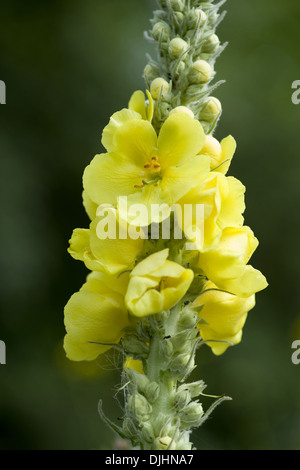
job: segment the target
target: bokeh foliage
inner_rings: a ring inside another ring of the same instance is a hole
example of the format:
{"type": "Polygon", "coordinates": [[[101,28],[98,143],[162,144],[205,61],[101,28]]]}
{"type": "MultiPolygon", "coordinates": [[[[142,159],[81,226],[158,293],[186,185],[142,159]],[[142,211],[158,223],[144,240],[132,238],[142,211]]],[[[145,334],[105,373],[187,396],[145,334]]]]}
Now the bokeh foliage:
{"type": "MultiPolygon", "coordinates": [[[[81,205],[82,172],[93,156],[102,151],[101,132],[112,113],[125,106],[133,90],[144,88],[142,72],[146,62],[145,52],[156,54],[142,36],[156,5],[154,0],[43,0],[2,0],[0,8],[0,77],[7,85],[7,104],[0,107],[0,152],[1,164],[0,205],[1,294],[0,337],[7,345],[7,365],[0,365],[0,449],[103,449],[113,447],[114,436],[102,423],[97,413],[98,400],[102,397],[106,412],[116,421],[121,414],[113,397],[120,381],[120,358],[113,354],[101,359],[97,365],[73,364],[65,359],[61,344],[64,334],[63,308],[68,299],[84,282],[86,271],[82,264],[71,259],[66,250],[73,227],[88,227],[88,220],[81,205]]],[[[230,174],[239,178],[246,186],[246,221],[261,241],[251,263],[267,276],[270,286],[257,296],[257,306],[248,316],[242,344],[228,350],[222,357],[214,357],[208,348],[198,351],[198,365],[193,378],[203,378],[208,384],[207,393],[229,395],[234,399],[216,410],[209,421],[194,433],[194,442],[199,449],[300,449],[300,367],[291,363],[291,341],[300,338],[300,305],[298,287],[300,272],[299,215],[300,203],[300,169],[299,146],[300,107],[291,103],[291,83],[300,78],[300,3],[292,0],[283,3],[270,0],[227,0],[228,14],[218,31],[222,41],[229,41],[229,45],[217,62],[217,78],[227,80],[214,94],[222,101],[224,111],[215,136],[220,139],[231,133],[239,144],[230,174]]]]}

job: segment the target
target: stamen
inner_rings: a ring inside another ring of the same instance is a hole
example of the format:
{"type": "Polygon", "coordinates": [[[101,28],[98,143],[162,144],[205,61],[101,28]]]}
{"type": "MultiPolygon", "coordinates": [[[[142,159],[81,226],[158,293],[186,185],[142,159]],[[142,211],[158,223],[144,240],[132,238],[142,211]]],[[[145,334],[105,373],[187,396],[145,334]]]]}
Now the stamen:
{"type": "Polygon", "coordinates": [[[134,188],[139,188],[137,189],[144,188],[145,185],[143,184],[141,185],[134,185],[134,188]]]}
{"type": "Polygon", "coordinates": [[[144,166],[144,168],[150,168],[151,166],[151,164],[150,163],[146,163],[144,166]]]}
{"type": "Polygon", "coordinates": [[[153,160],[158,161],[158,156],[154,156],[150,159],[153,160]]]}
{"type": "Polygon", "coordinates": [[[160,164],[157,162],[155,163],[153,163],[153,167],[156,168],[160,168],[160,164]]]}

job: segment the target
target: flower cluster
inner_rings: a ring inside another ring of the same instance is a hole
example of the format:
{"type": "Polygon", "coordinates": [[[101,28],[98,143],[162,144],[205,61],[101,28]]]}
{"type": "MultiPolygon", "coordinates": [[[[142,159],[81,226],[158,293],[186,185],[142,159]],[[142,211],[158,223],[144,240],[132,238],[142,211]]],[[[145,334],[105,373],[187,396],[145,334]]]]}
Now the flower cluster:
{"type": "Polygon", "coordinates": [[[67,332],[64,345],[68,357],[75,361],[92,360],[127,337],[145,317],[169,311],[180,302],[198,311],[199,321],[196,328],[215,354],[222,354],[230,344],[237,344],[241,339],[242,329],[249,311],[254,305],[255,293],[265,288],[267,284],[263,275],[247,263],[259,243],[250,228],[244,225],[244,187],[236,178],[226,175],[236,148],[235,140],[230,136],[220,142],[205,133],[200,123],[188,108],[181,106],[172,110],[158,132],[153,127],[153,94],[138,91],[133,94],[128,107],[114,114],[103,132],[102,143],[108,152],[96,156],[85,170],[83,177],[83,203],[91,220],[89,229],[75,229],[70,242],[69,252],[76,259],[83,261],[91,272],[81,290],[72,296],[65,308],[65,324],[67,332]],[[184,235],[180,241],[171,233],[170,238],[149,239],[149,227],[156,223],[158,230],[164,221],[177,219],[184,235]],[[200,225],[193,209],[200,205],[204,208],[200,225]],[[105,232],[104,227],[113,221],[113,233],[105,232]],[[146,209],[137,217],[135,208],[141,206],[146,209]],[[163,206],[164,210],[153,213],[152,206],[163,206]],[[188,215],[180,209],[187,205],[192,208],[188,215]],[[193,243],[193,250],[186,250],[186,240],[193,243]],[[126,206],[120,202],[126,197],[126,206]],[[194,236],[200,231],[201,237],[194,236]],[[184,217],[178,217],[179,211],[184,217]]]}

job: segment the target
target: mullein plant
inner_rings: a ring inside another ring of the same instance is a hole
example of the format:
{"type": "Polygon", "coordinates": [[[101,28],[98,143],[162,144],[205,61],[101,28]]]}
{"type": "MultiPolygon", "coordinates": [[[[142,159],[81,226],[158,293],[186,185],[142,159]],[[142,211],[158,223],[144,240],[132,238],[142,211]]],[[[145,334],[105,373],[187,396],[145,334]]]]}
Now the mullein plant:
{"type": "Polygon", "coordinates": [[[70,241],[69,252],[73,258],[83,261],[90,272],[82,288],[71,297],[65,308],[66,333],[64,346],[68,359],[75,361],[92,361],[110,349],[115,348],[122,353],[122,425],[117,425],[104,415],[101,402],[98,411],[107,424],[124,439],[128,439],[134,449],[157,450],[190,450],[194,448],[190,439],[192,430],[203,423],[217,405],[230,397],[214,397],[211,405],[205,412],[200,401],[206,386],[203,381],[189,382],[188,378],[196,366],[195,357],[198,348],[205,343],[215,355],[222,355],[229,346],[239,344],[248,312],[255,306],[255,294],[268,286],[265,277],[248,263],[258,243],[251,229],[243,223],[245,186],[228,172],[237,144],[231,135],[219,142],[213,135],[222,110],[220,100],[210,95],[221,82],[214,82],[216,59],[226,45],[221,45],[215,30],[225,14],[219,11],[225,1],[173,0],[159,0],[159,9],[155,11],[147,37],[158,48],[157,61],[150,58],[143,72],[147,89],[134,92],[127,107],[115,113],[103,131],[102,142],[107,153],[96,155],[83,173],[83,204],[90,219],[89,229],[75,229],[70,241]],[[166,227],[171,227],[166,237],[162,234],[166,227]],[[145,209],[137,214],[136,207],[145,209]],[[198,218],[197,207],[202,207],[198,218]]]}

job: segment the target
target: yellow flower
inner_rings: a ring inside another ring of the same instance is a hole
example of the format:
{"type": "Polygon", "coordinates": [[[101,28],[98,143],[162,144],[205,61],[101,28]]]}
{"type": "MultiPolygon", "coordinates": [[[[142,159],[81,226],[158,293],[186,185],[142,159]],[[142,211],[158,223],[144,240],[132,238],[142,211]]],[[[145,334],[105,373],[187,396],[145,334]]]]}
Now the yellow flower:
{"type": "Polygon", "coordinates": [[[198,324],[201,336],[205,341],[209,341],[208,344],[211,348],[214,354],[219,355],[223,353],[231,344],[236,345],[241,341],[242,335],[242,329],[245,323],[248,313],[255,305],[255,295],[246,298],[233,295],[229,293],[218,290],[219,289],[210,281],[205,284],[204,292],[198,297],[194,303],[195,306],[203,305],[198,317],[205,321],[198,324]]]}
{"type": "Polygon", "coordinates": [[[201,154],[210,156],[210,167],[212,171],[217,171],[226,174],[229,168],[234,154],[236,149],[236,142],[234,138],[230,135],[222,140],[220,144],[217,139],[207,134],[204,146],[201,152],[201,154]]]}
{"type": "Polygon", "coordinates": [[[84,190],[91,201],[98,205],[103,203],[110,204],[116,207],[121,197],[126,196],[127,200],[126,211],[122,211],[122,217],[137,225],[146,226],[153,222],[158,222],[169,216],[172,205],[191,189],[203,182],[209,171],[210,159],[208,155],[199,155],[206,139],[201,124],[186,113],[177,113],[170,115],[163,125],[158,136],[149,121],[142,119],[141,115],[132,110],[124,110],[113,121],[103,132],[103,142],[109,153],[96,156],[85,170],[83,178],[84,190]],[[140,217],[138,223],[134,221],[134,216],[128,215],[135,204],[141,205],[146,208],[146,213],[140,217]],[[152,208],[154,204],[159,205],[166,204],[167,210],[163,216],[160,211],[153,213],[152,208]]]}
{"type": "Polygon", "coordinates": [[[202,235],[199,240],[200,244],[193,240],[196,243],[197,249],[201,250],[203,247],[207,247],[217,242],[220,234],[225,227],[242,227],[244,220],[243,215],[245,208],[245,203],[244,198],[245,188],[241,182],[233,177],[227,177],[219,172],[210,172],[204,183],[193,189],[177,202],[181,208],[182,219],[179,218],[179,223],[186,232],[186,234],[189,238],[197,226],[197,222],[196,205],[203,205],[204,209],[203,214],[203,219],[200,220],[202,226],[197,228],[203,231],[202,235]],[[184,205],[190,204],[193,209],[190,214],[184,212],[184,205]]]}
{"type": "Polygon", "coordinates": [[[174,262],[167,260],[170,250],[166,249],[151,255],[139,263],[133,270],[130,275],[130,279],[127,291],[125,297],[125,302],[128,309],[134,316],[141,317],[167,310],[173,307],[186,293],[190,286],[194,276],[193,271],[185,268],[174,262]]]}
{"type": "Polygon", "coordinates": [[[264,276],[257,270],[247,264],[253,253],[258,245],[258,241],[249,227],[244,226],[239,228],[233,227],[227,227],[223,230],[218,244],[201,250],[198,261],[198,265],[202,270],[206,277],[221,289],[242,297],[248,297],[257,292],[267,287],[267,282],[264,276]]]}
{"type": "Polygon", "coordinates": [[[65,308],[65,325],[67,333],[64,340],[64,348],[68,358],[74,361],[93,360],[103,353],[110,349],[111,345],[118,343],[123,335],[123,330],[130,324],[126,308],[124,302],[124,296],[128,283],[128,275],[124,274],[118,278],[102,273],[91,273],[88,277],[86,282],[78,292],[72,295],[65,308]]]}
{"type": "Polygon", "coordinates": [[[101,205],[96,216],[92,221],[89,229],[75,229],[69,242],[70,244],[68,251],[74,259],[83,261],[88,269],[92,271],[98,271],[107,272],[111,274],[117,274],[134,267],[136,259],[143,248],[144,240],[141,238],[133,239],[128,232],[129,228],[127,224],[123,221],[118,219],[116,210],[111,208],[106,208],[101,211],[101,205]],[[121,238],[122,234],[124,238],[121,238]]]}

